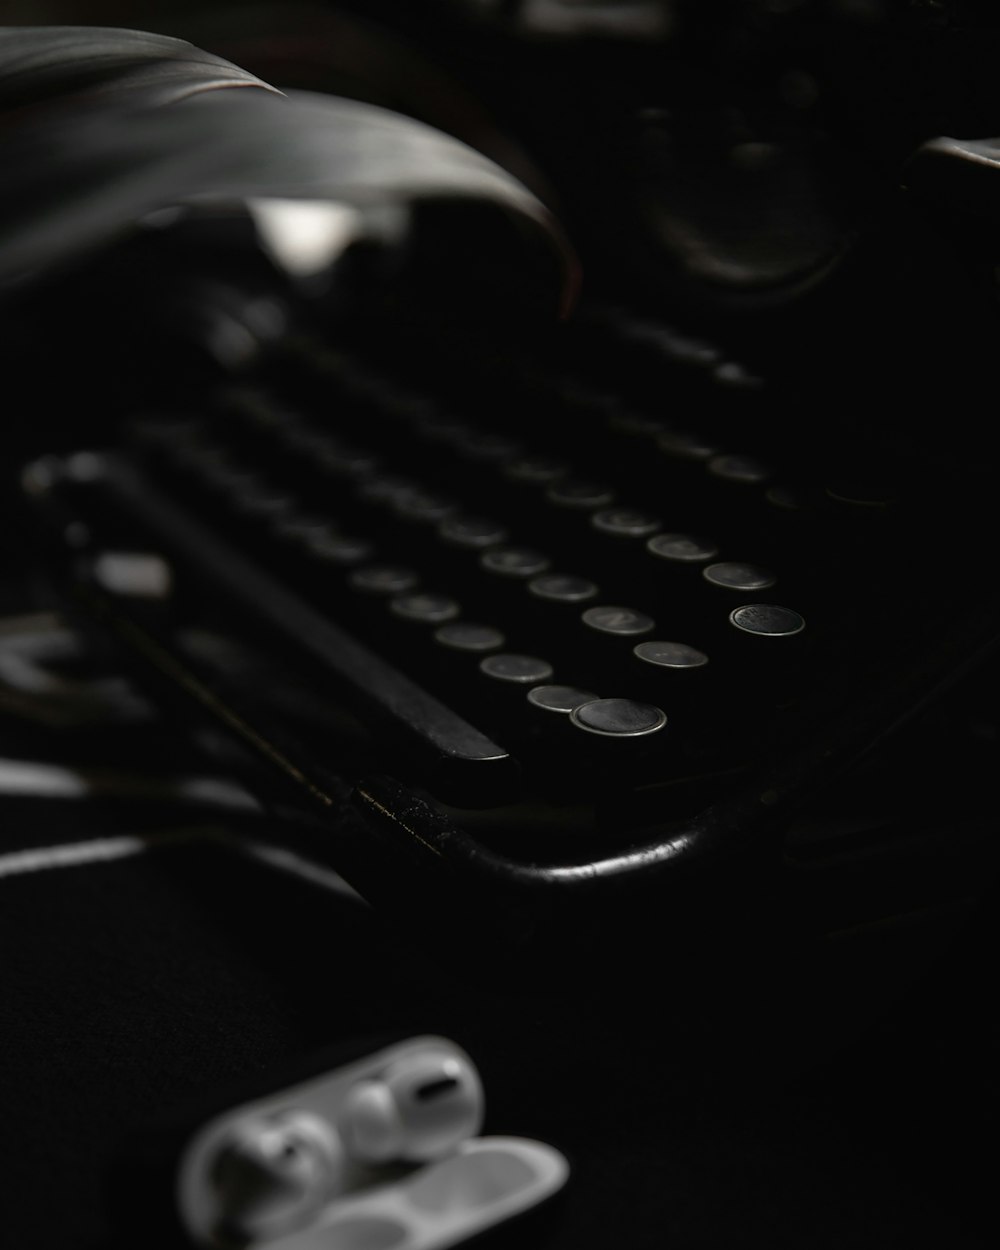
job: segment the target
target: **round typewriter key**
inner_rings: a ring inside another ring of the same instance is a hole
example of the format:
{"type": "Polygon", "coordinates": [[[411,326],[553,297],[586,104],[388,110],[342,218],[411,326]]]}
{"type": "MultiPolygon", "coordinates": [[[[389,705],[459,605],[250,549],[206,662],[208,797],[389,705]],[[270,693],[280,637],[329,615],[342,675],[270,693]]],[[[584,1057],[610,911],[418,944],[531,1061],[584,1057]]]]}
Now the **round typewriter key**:
{"type": "Polygon", "coordinates": [[[473,550],[484,549],[503,542],[507,537],[507,531],[502,525],[485,518],[469,516],[455,516],[444,520],[440,525],[437,532],[442,539],[456,546],[473,550]]]}
{"type": "Polygon", "coordinates": [[[631,334],[634,338],[657,348],[668,360],[691,368],[709,370],[723,360],[722,350],[708,341],[680,333],[669,326],[656,322],[645,321],[638,324],[631,334]]]}
{"type": "Polygon", "coordinates": [[[801,488],[779,484],[768,488],[765,493],[765,499],[772,507],[784,513],[801,513],[809,507],[811,501],[807,491],[801,488]]]}
{"type": "Polygon", "coordinates": [[[621,400],[615,393],[597,388],[592,379],[579,377],[571,372],[554,372],[547,377],[546,384],[557,398],[565,404],[576,408],[583,407],[589,412],[611,413],[621,400]]]}
{"type": "Polygon", "coordinates": [[[714,559],[719,553],[717,546],[712,540],[698,536],[674,533],[657,534],[648,540],[646,547],[649,552],[660,559],[678,566],[703,563],[714,559]]]}
{"type": "Polygon", "coordinates": [[[333,439],[314,450],[313,458],[320,468],[337,476],[358,480],[366,479],[378,469],[379,459],[371,453],[342,444],[333,439]]]}
{"type": "Polygon", "coordinates": [[[467,438],[474,437],[477,432],[474,427],[458,419],[442,415],[434,415],[418,421],[418,428],[421,435],[429,441],[455,445],[467,438]]]}
{"type": "Polygon", "coordinates": [[[402,619],[420,624],[437,625],[456,619],[460,612],[460,605],[449,596],[430,592],[416,592],[396,596],[390,600],[390,611],[402,619]]]}
{"type": "Polygon", "coordinates": [[[353,361],[341,370],[340,379],[346,395],[365,404],[380,407],[390,399],[396,389],[394,383],[390,380],[370,371],[358,362],[353,361]]]}
{"type": "Polygon", "coordinates": [[[357,491],[357,496],[366,502],[393,507],[420,489],[416,483],[404,477],[393,475],[384,475],[374,477],[360,485],[357,491]]]}
{"type": "Polygon", "coordinates": [[[704,653],[686,644],[666,641],[650,641],[639,642],[632,650],[636,657],[659,670],[678,672],[689,672],[704,668],[709,662],[709,657],[704,653]]]}
{"type": "Polygon", "coordinates": [[[718,448],[713,442],[692,432],[673,430],[661,434],[656,440],[658,448],[666,455],[675,459],[693,461],[706,461],[718,454],[718,448]]]}
{"type": "Polygon", "coordinates": [[[207,507],[211,509],[220,523],[228,528],[232,525],[235,511],[234,506],[237,499],[252,492],[267,489],[266,483],[260,474],[230,462],[227,456],[220,455],[217,459],[213,452],[210,459],[199,462],[192,460],[189,467],[197,488],[203,495],[207,507]]]}
{"type": "Polygon", "coordinates": [[[330,436],[308,427],[297,417],[283,422],[275,428],[284,448],[296,454],[312,457],[330,445],[330,436]]]}
{"type": "Polygon", "coordinates": [[[278,515],[272,520],[272,534],[277,539],[297,543],[308,543],[315,539],[329,537],[335,532],[332,522],[326,518],[292,513],[278,515]]]}
{"type": "Polygon", "coordinates": [[[532,549],[516,547],[500,547],[485,551],[480,560],[482,567],[488,571],[502,576],[519,579],[529,579],[548,570],[551,562],[547,557],[532,549]]]}
{"type": "Polygon", "coordinates": [[[207,428],[203,425],[191,422],[183,428],[176,439],[164,442],[164,450],[183,466],[194,469],[201,467],[208,469],[216,466],[233,468],[232,448],[212,439],[207,428]]]}
{"type": "Polygon", "coordinates": [[[511,653],[499,653],[487,657],[480,661],[479,667],[484,674],[499,682],[520,686],[533,686],[547,683],[553,675],[552,666],[547,662],[536,657],[511,653]]]}
{"type": "Polygon", "coordinates": [[[398,494],[391,504],[392,508],[401,518],[422,523],[439,523],[457,510],[454,502],[442,496],[417,488],[398,494]]]}
{"type": "Polygon", "coordinates": [[[550,502],[567,509],[582,510],[605,507],[614,501],[614,493],[610,487],[599,483],[573,478],[553,482],[545,493],[550,502]]]}
{"type": "Polygon", "coordinates": [[[547,602],[573,605],[583,603],[596,598],[600,590],[595,583],[586,578],[569,574],[547,573],[533,578],[528,584],[529,592],[537,598],[547,602]]]}
{"type": "Polygon", "coordinates": [[[806,635],[804,618],[797,611],[773,604],[750,604],[741,606],[729,614],[730,636],[726,650],[727,680],[734,690],[741,689],[744,697],[764,706],[776,707],[795,699],[800,681],[801,666],[806,654],[806,635]]]}
{"type": "Polygon", "coordinates": [[[290,346],[293,350],[297,359],[307,361],[310,367],[325,378],[343,381],[350,378],[356,363],[346,354],[331,347],[320,347],[313,341],[290,335],[290,346]]]}
{"type": "Polygon", "coordinates": [[[648,640],[633,646],[630,666],[619,679],[622,691],[640,698],[654,699],[670,709],[676,725],[690,725],[693,720],[709,715],[707,699],[714,691],[716,675],[706,653],[685,643],[662,640],[648,640]]]}
{"type": "Polygon", "coordinates": [[[531,579],[528,584],[529,601],[525,606],[526,619],[531,621],[530,627],[543,645],[561,649],[565,647],[568,638],[575,637],[580,609],[598,599],[599,587],[588,579],[571,574],[547,573],[531,579]]]}
{"type": "Polygon", "coordinates": [[[582,704],[597,701],[597,694],[569,686],[552,684],[535,686],[527,692],[527,699],[531,705],[545,711],[567,715],[582,704]]]}
{"type": "Polygon", "coordinates": [[[280,424],[277,432],[285,446],[295,452],[312,456],[336,445],[336,440],[329,434],[315,429],[306,424],[299,417],[293,417],[280,424]]]}
{"type": "Polygon", "coordinates": [[[772,477],[772,470],[770,466],[750,456],[738,454],[723,454],[712,457],[708,462],[707,467],[709,473],[723,481],[751,485],[762,485],[772,477]]]}
{"type": "Polygon", "coordinates": [[[778,578],[770,571],[754,564],[735,562],[721,562],[708,565],[702,571],[703,578],[712,586],[732,591],[750,592],[768,589],[776,584],[778,578]]]}
{"type": "Polygon", "coordinates": [[[433,419],[435,414],[435,402],[428,397],[397,388],[383,398],[383,406],[388,413],[403,420],[412,426],[419,428],[421,422],[433,419]]]}
{"type": "Polygon", "coordinates": [[[898,490],[896,486],[888,480],[876,478],[868,479],[860,476],[855,478],[840,477],[827,484],[825,488],[826,495],[835,502],[859,508],[882,509],[890,508],[896,501],[898,490]]]}
{"type": "Polygon", "coordinates": [[[616,537],[633,539],[646,538],[655,534],[660,528],[660,520],[650,514],[636,509],[621,507],[600,510],[591,516],[591,525],[601,533],[616,537]]]}
{"type": "Polygon", "coordinates": [[[761,637],[779,637],[786,638],[801,634],[805,627],[805,621],[799,613],[791,609],[776,605],[766,604],[750,604],[736,608],[729,615],[729,622],[744,634],[761,637]]]}
{"type": "Polygon", "coordinates": [[[617,739],[626,739],[646,737],[662,730],[667,722],[667,716],[662,710],[654,705],[623,698],[606,698],[579,705],[570,712],[570,721],[576,727],[589,733],[617,739]]]}
{"type": "Polygon", "coordinates": [[[642,414],[631,412],[621,412],[613,415],[609,421],[613,429],[622,433],[633,436],[654,438],[667,430],[667,424],[661,419],[642,414]]]}
{"type": "Polygon", "coordinates": [[[306,543],[309,554],[321,562],[343,567],[357,564],[370,559],[374,551],[373,545],[367,540],[330,532],[310,536],[306,543]]]}
{"type": "MultiPolygon", "coordinates": [[[[827,505],[823,538],[828,543],[832,540],[847,560],[857,555],[861,568],[872,570],[879,561],[877,551],[888,557],[890,567],[900,568],[899,544],[908,545],[906,536],[896,533],[903,483],[886,471],[880,473],[876,467],[859,465],[855,472],[842,472],[824,485],[824,501],[827,505]]],[[[884,587],[872,586],[876,593],[884,592],[884,587]]]]}
{"type": "Polygon", "coordinates": [[[569,474],[569,467],[565,462],[542,456],[531,456],[516,459],[504,467],[504,473],[509,479],[527,484],[547,485],[569,474]]]}
{"type": "Polygon", "coordinates": [[[618,638],[631,638],[652,632],[655,627],[654,619],[644,613],[626,607],[605,605],[588,608],[582,614],[581,618],[586,625],[601,634],[618,638]]]}
{"type": "Polygon", "coordinates": [[[296,501],[291,495],[276,488],[259,487],[240,492],[233,498],[232,505],[235,511],[251,520],[269,521],[294,512],[296,501]]]}
{"type": "Polygon", "coordinates": [[[357,448],[328,432],[314,429],[294,423],[283,427],[281,431],[282,441],[286,447],[299,455],[306,457],[315,465],[325,471],[338,477],[356,479],[366,477],[377,469],[379,462],[374,454],[363,449],[357,448]]]}
{"type": "Polygon", "coordinates": [[[712,372],[713,380],[722,385],[737,391],[752,392],[760,390],[764,385],[763,379],[759,376],[750,372],[742,363],[734,360],[726,360],[716,365],[712,372]]]}
{"type": "Polygon", "coordinates": [[[456,441],[456,449],[469,459],[485,463],[500,463],[513,458],[521,452],[521,445],[518,441],[506,435],[484,431],[471,431],[456,441]]]}
{"type": "Polygon", "coordinates": [[[763,494],[761,512],[762,526],[754,540],[756,551],[787,566],[789,559],[803,558],[808,561],[811,547],[826,547],[829,540],[836,537],[828,531],[829,523],[839,508],[818,486],[794,482],[769,486],[763,494]]]}
{"type": "Polygon", "coordinates": [[[391,596],[405,593],[415,589],[419,579],[415,572],[403,566],[385,565],[370,565],[352,572],[350,583],[354,589],[378,596],[391,596]]]}
{"type": "MultiPolygon", "coordinates": [[[[174,472],[192,472],[197,474],[205,454],[204,430],[200,423],[190,420],[146,419],[129,427],[126,432],[130,442],[136,445],[145,462],[157,468],[163,466],[174,472]]],[[[222,448],[214,448],[215,454],[228,461],[228,453],[222,448]]]]}
{"type": "Polygon", "coordinates": [[[259,474],[230,463],[224,452],[217,455],[213,453],[208,457],[199,457],[191,461],[190,466],[196,473],[205,487],[232,500],[242,494],[265,488],[265,483],[259,474]]]}
{"type": "Polygon", "coordinates": [[[443,646],[455,651],[479,654],[495,650],[503,646],[505,641],[505,636],[500,630],[492,626],[462,621],[451,621],[435,630],[434,639],[443,646]]]}
{"type": "Polygon", "coordinates": [[[267,395],[244,388],[235,392],[231,391],[222,397],[220,406],[227,415],[234,416],[269,434],[280,432],[283,427],[296,421],[296,415],[286,409],[279,403],[273,402],[267,395]]]}

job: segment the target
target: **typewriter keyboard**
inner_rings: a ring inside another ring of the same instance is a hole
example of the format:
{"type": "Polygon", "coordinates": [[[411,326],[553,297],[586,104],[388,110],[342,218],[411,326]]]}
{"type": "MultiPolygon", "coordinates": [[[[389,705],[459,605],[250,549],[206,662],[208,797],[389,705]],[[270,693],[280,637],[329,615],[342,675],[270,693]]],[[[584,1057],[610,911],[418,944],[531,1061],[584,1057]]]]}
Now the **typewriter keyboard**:
{"type": "Polygon", "coordinates": [[[514,355],[433,361],[418,352],[334,349],[306,339],[289,341],[267,368],[188,411],[139,415],[129,429],[130,505],[181,545],[172,558],[200,569],[201,586],[311,654],[318,675],[374,726],[381,748],[399,749],[398,770],[445,801],[472,807],[507,801],[519,794],[580,793],[731,775],[797,746],[840,709],[849,710],[948,628],[955,588],[969,585],[960,565],[949,578],[937,556],[956,540],[927,502],[926,467],[904,447],[872,449],[859,437],[837,463],[795,431],[794,397],[778,395],[714,349],[638,322],[611,335],[583,330],[543,367],[514,355]]]}

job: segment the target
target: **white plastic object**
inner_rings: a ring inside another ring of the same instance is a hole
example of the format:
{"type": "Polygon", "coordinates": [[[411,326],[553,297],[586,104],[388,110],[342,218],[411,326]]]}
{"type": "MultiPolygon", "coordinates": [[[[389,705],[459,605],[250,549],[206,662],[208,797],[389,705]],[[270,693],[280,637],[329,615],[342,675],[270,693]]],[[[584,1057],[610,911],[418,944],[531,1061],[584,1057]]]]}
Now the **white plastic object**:
{"type": "Polygon", "coordinates": [[[236,1124],[223,1149],[214,1156],[209,1177],[210,1184],[224,1213],[221,1222],[228,1238],[244,1241],[260,1241],[311,1219],[324,1207],[328,1195],[338,1190],[343,1169],[343,1154],[338,1135],[321,1118],[301,1109],[251,1116],[236,1124]]]}
{"type": "Polygon", "coordinates": [[[393,1161],[420,1162],[439,1157],[479,1131],[483,1116],[483,1094],[478,1075],[471,1062],[433,1048],[390,1066],[379,1079],[358,1083],[348,1092],[340,1122],[345,1145],[352,1158],[373,1164],[393,1161]]]}
{"type": "Polygon", "coordinates": [[[288,1250],[378,1250],[398,1245],[406,1250],[453,1245],[541,1201],[564,1184],[569,1167],[560,1153],[540,1143],[514,1138],[479,1139],[485,1103],[480,1078],[470,1057],[449,1039],[427,1035],[399,1043],[329,1073],[230,1110],[201,1127],[184,1150],[178,1170],[176,1197],[182,1224],[195,1241],[207,1246],[249,1246],[288,1250]]]}
{"type": "Polygon", "coordinates": [[[406,1177],[375,1186],[330,1205],[310,1227],[267,1244],[267,1250],[444,1250],[528,1210],[558,1191],[569,1177],[569,1165],[562,1154],[547,1144],[522,1138],[486,1137],[468,1140],[446,1158],[413,1171],[406,1177]]]}

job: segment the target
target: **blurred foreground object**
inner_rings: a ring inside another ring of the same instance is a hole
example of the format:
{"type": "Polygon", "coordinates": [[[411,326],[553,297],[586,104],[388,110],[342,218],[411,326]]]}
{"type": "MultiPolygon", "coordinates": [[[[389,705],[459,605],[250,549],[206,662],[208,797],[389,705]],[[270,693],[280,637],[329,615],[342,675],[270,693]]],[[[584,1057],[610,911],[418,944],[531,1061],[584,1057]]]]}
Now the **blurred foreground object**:
{"type": "Polygon", "coordinates": [[[268,200],[351,204],[367,210],[429,197],[455,197],[492,204],[544,238],[562,257],[565,299],[569,297],[573,264],[557,227],[541,202],[506,171],[470,148],[420,123],[374,106],[301,91],[284,95],[251,74],[179,40],[131,31],[81,27],[38,27],[0,30],[0,166],[5,172],[0,189],[0,288],[11,288],[128,233],[152,213],[178,207],[216,212],[268,200]]]}
{"type": "Polygon", "coordinates": [[[319,1250],[323,1246],[441,1248],[462,1243],[553,1198],[567,1182],[570,1168],[562,1153],[545,1143],[520,1137],[481,1137],[486,1101],[479,1072],[468,1054],[447,1037],[419,1035],[379,1046],[359,1043],[333,1058],[315,1059],[292,1080],[278,1078],[236,1097],[217,1096],[213,1106],[176,1116],[169,1125],[154,1127],[130,1145],[118,1178],[116,1212],[123,1245],[139,1234],[152,1245],[257,1246],[285,1250],[319,1250]]]}

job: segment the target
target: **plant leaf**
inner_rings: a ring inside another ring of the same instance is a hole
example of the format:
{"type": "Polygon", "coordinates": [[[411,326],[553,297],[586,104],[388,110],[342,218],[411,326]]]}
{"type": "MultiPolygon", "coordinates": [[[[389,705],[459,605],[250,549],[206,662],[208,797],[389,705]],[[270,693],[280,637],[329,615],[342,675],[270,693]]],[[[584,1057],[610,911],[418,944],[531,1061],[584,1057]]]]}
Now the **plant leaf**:
{"type": "Polygon", "coordinates": [[[536,196],[505,170],[469,146],[422,123],[377,106],[311,92],[280,93],[249,74],[182,41],[136,32],[86,28],[47,27],[0,30],[0,157],[0,286],[12,286],[124,234],[154,210],[179,205],[244,202],[249,199],[326,200],[364,206],[444,196],[490,201],[543,236],[561,259],[564,308],[575,284],[575,258],[553,217],[536,196]]]}

